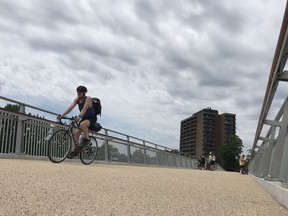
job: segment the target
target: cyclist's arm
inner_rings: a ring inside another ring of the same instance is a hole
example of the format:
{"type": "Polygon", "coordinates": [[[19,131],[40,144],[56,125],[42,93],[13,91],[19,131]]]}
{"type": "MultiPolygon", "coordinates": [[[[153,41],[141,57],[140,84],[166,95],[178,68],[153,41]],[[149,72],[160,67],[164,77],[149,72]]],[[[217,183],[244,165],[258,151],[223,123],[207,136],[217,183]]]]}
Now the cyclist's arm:
{"type": "Polygon", "coordinates": [[[82,116],[86,113],[87,109],[91,107],[92,105],[92,101],[90,97],[86,97],[85,102],[85,103],[82,110],[80,111],[79,116],[80,117],[84,117],[82,116]]]}
{"type": "Polygon", "coordinates": [[[63,117],[70,113],[73,109],[78,103],[78,98],[76,98],[72,103],[61,116],[62,117],[63,117]]]}

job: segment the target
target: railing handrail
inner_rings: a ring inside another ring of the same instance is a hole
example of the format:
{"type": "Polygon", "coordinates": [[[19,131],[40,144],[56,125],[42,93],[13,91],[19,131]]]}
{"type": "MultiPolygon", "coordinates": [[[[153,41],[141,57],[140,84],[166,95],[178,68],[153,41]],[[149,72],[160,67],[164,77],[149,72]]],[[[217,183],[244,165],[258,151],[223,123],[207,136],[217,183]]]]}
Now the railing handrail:
{"type": "Polygon", "coordinates": [[[58,113],[55,113],[41,108],[31,105],[30,105],[26,103],[21,102],[16,100],[1,96],[0,95],[0,99],[1,99],[15,103],[16,103],[20,105],[34,109],[40,111],[48,113],[54,115],[58,115],[58,113]]]}
{"type": "MultiPolygon", "coordinates": [[[[176,150],[174,149],[145,140],[132,136],[126,134],[121,132],[119,132],[106,128],[102,127],[104,128],[102,129],[107,131],[107,135],[112,138],[115,139],[121,140],[126,142],[128,141],[120,138],[108,135],[109,133],[109,132],[117,134],[122,136],[126,136],[129,140],[130,143],[133,143],[133,145],[141,146],[145,144],[145,143],[154,145],[156,147],[146,146],[147,147],[151,148],[149,149],[154,149],[159,151],[162,147],[164,149],[163,152],[170,153],[167,151],[171,151],[172,154],[176,154],[172,152],[176,150]],[[137,140],[142,142],[143,144],[131,141],[130,138],[137,140]]],[[[57,116],[58,114],[59,113],[52,112],[35,106],[25,103],[12,99],[2,96],[0,96],[0,100],[1,99],[14,103],[18,104],[21,106],[27,107],[50,114],[57,116]]],[[[49,121],[52,124],[58,124],[57,122],[50,120],[37,117],[25,113],[17,112],[5,109],[0,107],[0,111],[1,110],[15,114],[25,116],[35,120],[49,121]]],[[[189,158],[192,158],[196,159],[194,157],[187,154],[188,153],[181,152],[177,150],[177,154],[181,156],[189,158]]],[[[103,136],[105,136],[104,133],[103,136]]]]}

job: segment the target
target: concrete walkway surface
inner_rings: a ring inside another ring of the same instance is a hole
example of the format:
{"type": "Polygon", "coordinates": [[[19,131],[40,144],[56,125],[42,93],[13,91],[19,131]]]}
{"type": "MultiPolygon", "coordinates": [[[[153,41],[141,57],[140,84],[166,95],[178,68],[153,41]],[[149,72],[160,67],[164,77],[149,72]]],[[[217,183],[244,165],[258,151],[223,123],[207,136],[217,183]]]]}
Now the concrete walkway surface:
{"type": "Polygon", "coordinates": [[[99,164],[97,163],[87,166],[80,163],[66,162],[59,164],[54,164],[49,161],[10,159],[0,159],[0,216],[19,215],[71,216],[109,215],[214,215],[231,215],[288,216],[288,210],[276,202],[254,179],[247,175],[242,175],[238,173],[184,169],[114,165],[99,164]]]}

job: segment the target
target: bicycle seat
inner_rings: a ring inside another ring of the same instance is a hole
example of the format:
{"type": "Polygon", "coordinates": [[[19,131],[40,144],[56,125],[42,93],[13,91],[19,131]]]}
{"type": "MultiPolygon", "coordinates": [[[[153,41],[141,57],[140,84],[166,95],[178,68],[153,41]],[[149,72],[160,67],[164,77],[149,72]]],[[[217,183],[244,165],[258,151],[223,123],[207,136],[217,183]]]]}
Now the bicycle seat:
{"type": "Polygon", "coordinates": [[[89,127],[88,129],[92,131],[97,132],[101,130],[102,128],[101,124],[96,122],[96,123],[90,126],[89,127]]]}

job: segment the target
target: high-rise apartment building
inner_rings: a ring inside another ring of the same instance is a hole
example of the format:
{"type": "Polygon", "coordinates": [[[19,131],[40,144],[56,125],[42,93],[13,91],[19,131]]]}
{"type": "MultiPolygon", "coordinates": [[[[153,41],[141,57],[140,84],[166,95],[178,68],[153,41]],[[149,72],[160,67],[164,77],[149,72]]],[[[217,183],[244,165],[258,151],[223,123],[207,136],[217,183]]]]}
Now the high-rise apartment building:
{"type": "Polygon", "coordinates": [[[236,135],[236,114],[224,113],[219,115],[217,110],[215,110],[208,108],[200,111],[185,119],[181,121],[180,142],[180,151],[197,157],[198,158],[203,154],[207,155],[209,152],[213,152],[217,153],[222,145],[227,142],[228,135],[236,135]]]}

